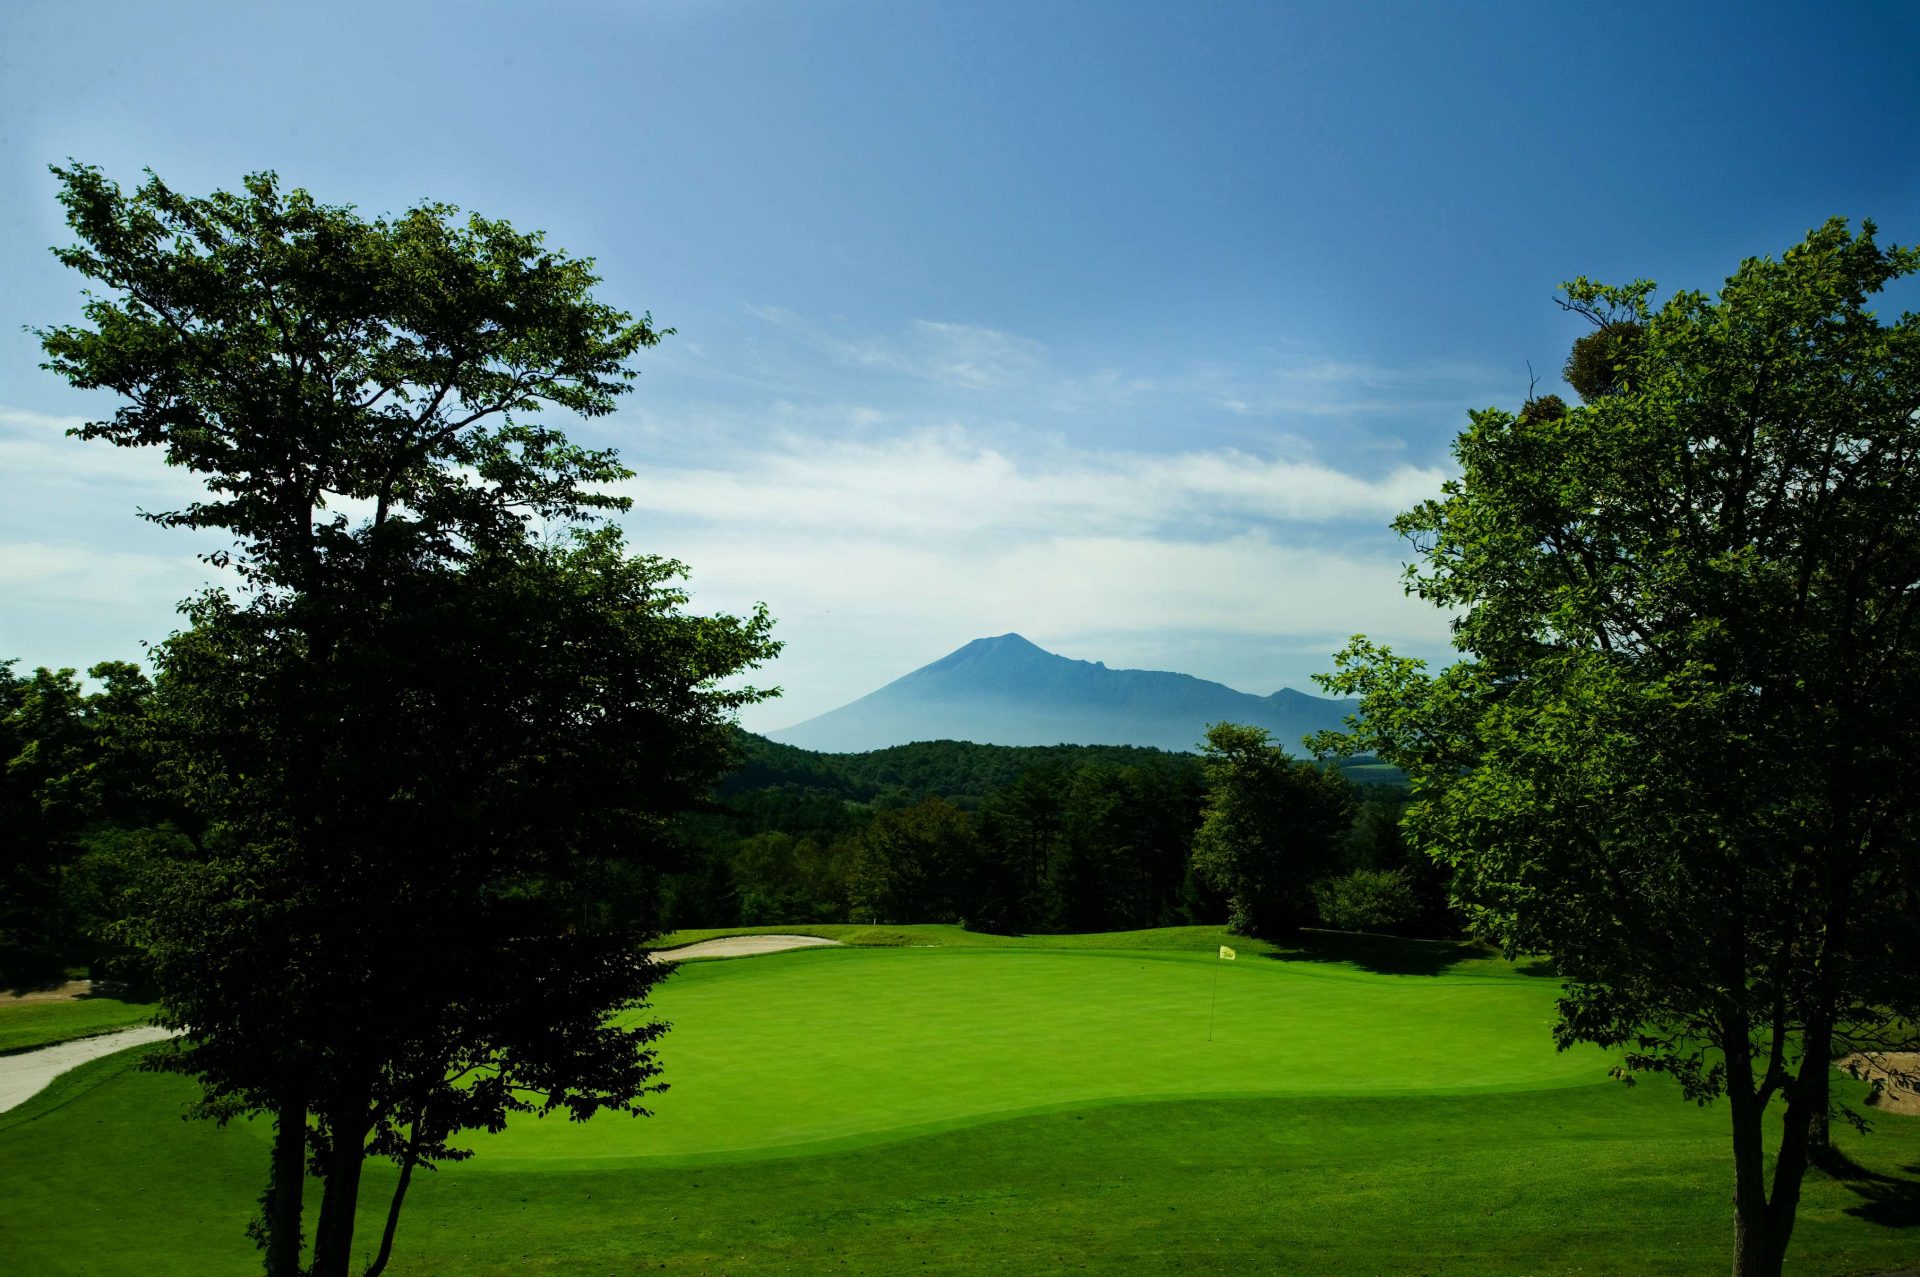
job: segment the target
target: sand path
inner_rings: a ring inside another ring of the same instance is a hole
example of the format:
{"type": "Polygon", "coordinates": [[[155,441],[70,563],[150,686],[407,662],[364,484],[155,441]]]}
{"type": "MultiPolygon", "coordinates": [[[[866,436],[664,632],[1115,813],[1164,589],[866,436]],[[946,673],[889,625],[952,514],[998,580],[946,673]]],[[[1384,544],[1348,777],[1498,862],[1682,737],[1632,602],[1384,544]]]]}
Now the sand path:
{"type": "Polygon", "coordinates": [[[16,1107],[49,1085],[55,1077],[84,1063],[136,1046],[163,1040],[172,1035],[172,1031],[155,1026],[137,1027],[57,1044],[0,1058],[0,1113],[16,1107]]]}
{"type": "Polygon", "coordinates": [[[720,938],[653,952],[657,959],[671,961],[699,958],[750,956],[800,948],[840,945],[839,941],[814,936],[796,935],[752,935],[720,938]]]}

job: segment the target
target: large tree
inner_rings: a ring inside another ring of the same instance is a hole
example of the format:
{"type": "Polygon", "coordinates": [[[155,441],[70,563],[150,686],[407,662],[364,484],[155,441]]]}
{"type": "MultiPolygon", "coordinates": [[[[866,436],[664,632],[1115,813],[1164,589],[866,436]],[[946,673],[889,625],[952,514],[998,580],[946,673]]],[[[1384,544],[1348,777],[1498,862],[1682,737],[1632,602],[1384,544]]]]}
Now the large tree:
{"type": "Polygon", "coordinates": [[[1337,865],[1341,840],[1351,824],[1357,801],[1351,784],[1333,768],[1293,758],[1273,743],[1265,729],[1221,722],[1207,729],[1203,759],[1208,788],[1200,826],[1193,838],[1194,870],[1229,898],[1229,927],[1242,934],[1271,937],[1293,934],[1313,917],[1312,885],[1337,865]]]}
{"type": "Polygon", "coordinates": [[[630,556],[613,531],[563,531],[622,503],[605,485],[629,476],[611,452],[576,448],[541,413],[607,414],[633,375],[627,361],[659,338],[652,325],[594,300],[592,267],[506,225],[432,205],[372,221],[256,175],[241,193],[185,198],[153,177],[130,195],[89,167],[56,170],[77,244],[58,255],[100,285],[83,324],[42,331],[50,367],[80,386],[118,392],[119,412],[77,432],[124,446],[154,446],[207,483],[207,499],[147,518],[227,534],[213,561],[237,569],[239,586],[192,601],[189,628],[159,649],[153,732],[171,782],[208,820],[197,848],[150,881],[140,928],[154,958],[165,1019],[189,1034],[173,1063],[202,1079],[209,1114],[271,1113],[277,1129],[259,1234],[272,1275],[300,1267],[305,1168],[325,1178],[311,1271],[343,1277],[351,1260],[361,1167],[369,1154],[391,1155],[403,1168],[375,1269],[384,1265],[411,1168],[461,1153],[453,1135],[524,1109],[637,1112],[657,1070],[648,1047],[660,1028],[611,1015],[636,1010],[659,973],[640,948],[653,919],[636,892],[668,815],[693,803],[726,764],[731,713],[760,693],[719,685],[773,653],[767,619],[687,616],[674,563],[630,556]]]}
{"type": "Polygon", "coordinates": [[[1377,751],[1410,773],[1409,835],[1453,869],[1458,902],[1511,949],[1549,954],[1566,981],[1556,1038],[1620,1047],[1620,1071],[1669,1073],[1693,1100],[1725,1099],[1732,1140],[1735,1274],[1769,1277],[1782,1271],[1803,1182],[1829,1115],[1832,1060],[1848,1048],[1883,1046],[1920,1008],[1920,316],[1882,323],[1867,304],[1888,282],[1920,269],[1920,255],[1833,220],[1780,258],[1745,261],[1715,297],[1683,291],[1655,310],[1649,285],[1567,284],[1567,305],[1630,339],[1597,343],[1611,365],[1588,379],[1584,407],[1476,412],[1455,445],[1461,475],[1395,525],[1418,549],[1411,588],[1453,614],[1459,661],[1440,672],[1357,639],[1325,686],[1364,698],[1356,730],[1321,747],[1377,751]],[[1770,1158],[1763,1119],[1776,1103],[1785,1109],[1770,1158]]]}

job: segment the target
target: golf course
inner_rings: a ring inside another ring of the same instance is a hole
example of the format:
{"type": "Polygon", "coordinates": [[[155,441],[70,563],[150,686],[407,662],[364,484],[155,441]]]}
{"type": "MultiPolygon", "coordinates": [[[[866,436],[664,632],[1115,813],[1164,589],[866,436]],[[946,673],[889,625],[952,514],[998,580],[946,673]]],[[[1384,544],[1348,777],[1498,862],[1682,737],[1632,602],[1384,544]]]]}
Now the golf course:
{"type": "MultiPolygon", "coordinates": [[[[1196,927],[1090,936],[990,937],[948,928],[801,928],[845,944],[685,964],[661,988],[652,1013],[674,1025],[660,1047],[669,1090],[652,1098],[653,1117],[525,1120],[471,1141],[476,1157],[415,1178],[391,1273],[1232,1272],[1594,1274],[1721,1272],[1729,1213],[1724,1114],[1684,1103],[1663,1079],[1622,1086],[1597,1048],[1555,1052],[1549,1032],[1559,985],[1549,972],[1465,945],[1318,934],[1289,951],[1196,927]]],[[[180,1078],[139,1070],[140,1048],[85,1065],[0,1119],[0,1252],[10,1273],[247,1274],[259,1267],[241,1232],[254,1209],[269,1144],[266,1123],[181,1121],[195,1089],[180,1078]]],[[[1789,1271],[1813,1274],[1875,1273],[1920,1264],[1920,1119],[1886,1115],[1865,1135],[1838,1128],[1843,1173],[1810,1177],[1789,1271]]],[[[381,1217],[393,1171],[371,1168],[363,1210],[381,1217]]]]}

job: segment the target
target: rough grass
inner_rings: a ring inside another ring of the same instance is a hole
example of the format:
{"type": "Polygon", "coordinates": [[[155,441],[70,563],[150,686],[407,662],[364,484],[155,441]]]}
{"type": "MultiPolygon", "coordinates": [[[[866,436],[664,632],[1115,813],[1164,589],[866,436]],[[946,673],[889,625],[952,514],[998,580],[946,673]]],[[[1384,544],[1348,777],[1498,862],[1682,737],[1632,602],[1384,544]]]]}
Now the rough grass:
{"type": "MultiPolygon", "coordinates": [[[[1383,975],[1351,962],[1262,959],[1240,944],[1240,962],[1216,965],[1192,951],[1024,949],[807,950],[744,961],[689,964],[661,989],[671,1090],[653,1120],[525,1123],[481,1144],[480,1157],[416,1181],[392,1274],[935,1273],[1663,1274],[1724,1272],[1730,1226],[1724,1113],[1687,1106],[1659,1082],[1631,1089],[1604,1081],[1600,1055],[1555,1055],[1544,1037],[1554,983],[1506,975],[1383,975]],[[1198,1016],[1216,970],[1222,990],[1214,1044],[1198,1016]]],[[[265,1129],[180,1122],[190,1084],[132,1069],[132,1053],[84,1067],[0,1122],[0,1271],[51,1274],[251,1274],[259,1261],[241,1233],[266,1166],[265,1129]]],[[[1853,1162],[1844,1179],[1815,1175],[1794,1241],[1794,1273],[1883,1272],[1920,1262],[1920,1120],[1886,1117],[1872,1136],[1836,1133],[1853,1162]]],[[[368,1182],[369,1208],[392,1180],[378,1173],[368,1182]]]]}
{"type": "Polygon", "coordinates": [[[151,1004],[127,1002],[105,997],[87,997],[66,1001],[44,1002],[0,1001],[0,1054],[9,1054],[103,1033],[147,1022],[157,1009],[151,1004]]]}

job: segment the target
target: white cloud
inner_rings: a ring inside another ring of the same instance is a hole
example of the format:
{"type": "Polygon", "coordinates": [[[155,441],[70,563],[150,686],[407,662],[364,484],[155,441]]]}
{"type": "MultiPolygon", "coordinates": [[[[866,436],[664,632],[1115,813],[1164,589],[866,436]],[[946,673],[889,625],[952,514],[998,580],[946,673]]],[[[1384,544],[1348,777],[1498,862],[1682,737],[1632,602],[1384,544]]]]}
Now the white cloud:
{"type": "Polygon", "coordinates": [[[157,607],[169,612],[183,598],[216,580],[216,572],[191,554],[159,555],[108,549],[87,544],[22,541],[0,543],[0,590],[13,606],[137,611],[157,607]]]}
{"type": "Polygon", "coordinates": [[[948,426],[875,439],[789,431],[757,444],[714,445],[715,431],[704,464],[648,467],[628,486],[635,543],[691,563],[698,607],[737,610],[767,601],[790,648],[767,675],[789,689],[782,702],[748,712],[750,727],[781,727],[846,702],[975,637],[1015,630],[1057,650],[1114,663],[1130,652],[1166,651],[1163,664],[1263,693],[1283,685],[1304,686],[1349,634],[1363,631],[1427,654],[1445,646],[1446,618],[1401,590],[1401,544],[1385,527],[1394,514],[1436,491],[1444,473],[1405,465],[1367,476],[1308,461],[1224,449],[1160,455],[1044,444],[1021,451],[948,426]],[[1171,630],[1195,637],[1189,661],[1158,640],[1171,630]]]}
{"type": "MultiPolygon", "coordinates": [[[[102,487],[138,489],[149,508],[174,508],[203,495],[204,489],[188,472],[165,465],[159,448],[120,448],[102,440],[87,441],[68,436],[67,431],[85,424],[88,418],[51,415],[0,406],[0,492],[10,504],[24,499],[26,484],[41,492],[49,486],[97,494],[102,487]]],[[[67,491],[64,496],[71,501],[76,493],[67,491]]]]}
{"type": "Polygon", "coordinates": [[[1252,522],[1360,520],[1380,528],[1400,511],[1436,491],[1445,474],[1437,469],[1401,465],[1373,477],[1347,473],[1317,462],[1222,449],[1165,455],[1046,446],[1022,457],[953,426],[875,440],[787,433],[750,447],[731,448],[716,464],[645,470],[619,490],[645,515],[776,527],[788,532],[825,531],[950,538],[962,534],[1131,535],[1149,530],[1175,537],[1214,534],[1252,522]]]}

